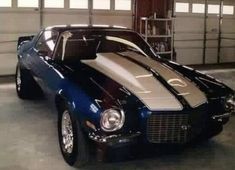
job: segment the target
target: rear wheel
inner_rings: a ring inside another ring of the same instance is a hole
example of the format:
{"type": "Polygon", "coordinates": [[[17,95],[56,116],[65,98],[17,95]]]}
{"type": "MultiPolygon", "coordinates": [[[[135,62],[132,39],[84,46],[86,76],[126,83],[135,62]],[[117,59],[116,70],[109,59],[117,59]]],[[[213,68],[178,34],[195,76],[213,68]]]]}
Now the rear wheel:
{"type": "Polygon", "coordinates": [[[18,62],[16,69],[15,81],[16,85],[16,90],[19,97],[19,98],[24,99],[32,99],[37,98],[42,96],[42,92],[40,88],[37,84],[28,70],[21,68],[19,63],[18,62]]]}
{"type": "Polygon", "coordinates": [[[65,106],[60,112],[59,110],[58,128],[59,142],[61,151],[63,156],[65,160],[69,165],[79,167],[83,166],[87,164],[89,160],[89,150],[88,143],[80,126],[78,121],[74,118],[68,108],[65,106]]]}

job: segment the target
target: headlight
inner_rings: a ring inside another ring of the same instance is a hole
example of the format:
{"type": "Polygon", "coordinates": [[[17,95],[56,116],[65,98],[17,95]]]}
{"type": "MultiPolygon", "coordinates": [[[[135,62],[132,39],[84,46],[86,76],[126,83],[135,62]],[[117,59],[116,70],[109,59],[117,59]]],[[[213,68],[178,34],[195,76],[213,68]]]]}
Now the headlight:
{"type": "Polygon", "coordinates": [[[123,111],[119,111],[115,109],[107,109],[109,110],[105,110],[101,115],[101,118],[100,123],[102,130],[106,131],[107,132],[111,132],[121,129],[123,127],[125,119],[125,115],[124,115],[123,111]]]}
{"type": "Polygon", "coordinates": [[[226,110],[231,112],[235,112],[235,96],[233,95],[229,96],[227,99],[226,97],[225,106],[226,110]]]}

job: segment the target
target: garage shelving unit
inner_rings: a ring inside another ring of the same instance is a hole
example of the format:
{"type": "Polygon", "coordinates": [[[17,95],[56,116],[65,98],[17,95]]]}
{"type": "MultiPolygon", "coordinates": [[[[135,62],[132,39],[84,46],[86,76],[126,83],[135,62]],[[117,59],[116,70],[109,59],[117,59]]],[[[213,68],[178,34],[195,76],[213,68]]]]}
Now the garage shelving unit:
{"type": "Polygon", "coordinates": [[[140,33],[143,37],[155,50],[157,54],[165,58],[173,60],[173,48],[174,42],[173,37],[173,19],[171,18],[153,18],[141,17],[140,20],[140,33]]]}

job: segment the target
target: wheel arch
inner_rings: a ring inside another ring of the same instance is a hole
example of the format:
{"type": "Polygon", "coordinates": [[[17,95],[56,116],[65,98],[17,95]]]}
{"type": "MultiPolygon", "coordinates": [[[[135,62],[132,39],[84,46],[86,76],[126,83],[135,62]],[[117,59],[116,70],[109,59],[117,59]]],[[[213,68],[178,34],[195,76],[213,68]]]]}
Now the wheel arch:
{"type": "Polygon", "coordinates": [[[78,108],[79,107],[74,104],[76,103],[72,97],[69,97],[69,95],[65,95],[67,94],[62,90],[60,90],[55,96],[55,103],[58,114],[61,113],[61,112],[64,107],[68,107],[68,108],[71,113],[73,117],[81,123],[82,123],[83,119],[83,118],[82,114],[84,113],[78,108]]]}
{"type": "Polygon", "coordinates": [[[62,103],[66,104],[72,113],[71,113],[73,117],[77,119],[81,125],[83,129],[87,131],[88,129],[86,128],[88,128],[85,124],[86,121],[89,121],[93,123],[98,127],[99,127],[100,113],[102,112],[102,108],[99,107],[95,102],[92,97],[88,96],[85,92],[80,89],[78,90],[71,88],[65,88],[67,89],[63,89],[59,90],[55,96],[55,102],[56,108],[58,112],[59,113],[63,107],[62,103]]]}
{"type": "Polygon", "coordinates": [[[73,108],[72,104],[71,106],[71,103],[67,97],[66,97],[62,94],[58,93],[57,95],[56,93],[55,100],[55,104],[58,114],[60,114],[62,110],[66,105],[74,116],[73,111],[75,108],[73,108]]]}

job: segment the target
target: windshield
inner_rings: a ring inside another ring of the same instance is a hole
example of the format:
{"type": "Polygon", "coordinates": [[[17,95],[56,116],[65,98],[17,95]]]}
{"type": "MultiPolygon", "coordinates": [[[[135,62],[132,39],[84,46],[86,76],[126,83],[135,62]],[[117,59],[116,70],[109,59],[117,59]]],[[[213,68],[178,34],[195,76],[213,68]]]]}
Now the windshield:
{"type": "Polygon", "coordinates": [[[95,59],[98,52],[99,53],[115,53],[126,52],[131,51],[142,55],[146,57],[157,57],[151,48],[137,33],[129,31],[113,31],[109,30],[103,31],[98,31],[90,30],[86,31],[66,31],[61,34],[60,42],[59,42],[57,50],[55,54],[55,58],[64,61],[84,60],[89,59],[95,59]]]}

